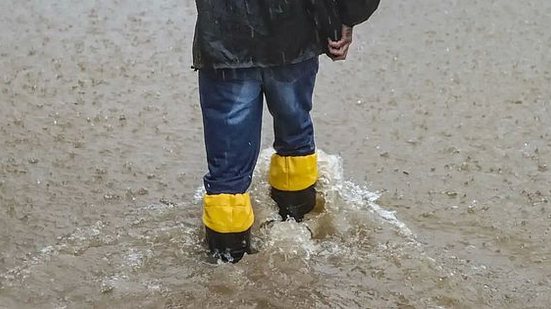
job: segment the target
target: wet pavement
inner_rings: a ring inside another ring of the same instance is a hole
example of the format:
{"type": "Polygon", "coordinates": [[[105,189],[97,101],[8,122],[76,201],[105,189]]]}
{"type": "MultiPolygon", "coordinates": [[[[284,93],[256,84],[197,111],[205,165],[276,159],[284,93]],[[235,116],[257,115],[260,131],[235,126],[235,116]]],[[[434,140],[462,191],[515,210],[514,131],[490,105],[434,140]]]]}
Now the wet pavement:
{"type": "Polygon", "coordinates": [[[201,179],[206,167],[195,71],[191,71],[191,45],[195,15],[194,1],[49,1],[7,0],[0,2],[0,280],[0,308],[507,308],[548,308],[551,301],[551,207],[551,153],[551,1],[537,0],[520,3],[504,1],[384,1],[370,23],[357,27],[348,62],[335,63],[323,57],[316,90],[314,113],[322,179],[318,185],[326,200],[304,223],[282,222],[263,224],[278,215],[267,193],[266,174],[271,138],[270,118],[264,118],[263,151],[251,190],[257,215],[253,242],[259,252],[234,265],[214,265],[207,263],[200,220],[201,179]]]}

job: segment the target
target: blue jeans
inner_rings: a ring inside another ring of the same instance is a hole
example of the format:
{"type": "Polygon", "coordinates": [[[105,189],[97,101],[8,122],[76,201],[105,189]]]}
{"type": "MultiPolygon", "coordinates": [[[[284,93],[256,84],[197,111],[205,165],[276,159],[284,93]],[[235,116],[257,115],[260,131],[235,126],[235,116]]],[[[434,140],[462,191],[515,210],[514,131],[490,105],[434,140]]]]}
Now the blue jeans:
{"type": "Polygon", "coordinates": [[[280,156],[301,156],[315,153],[314,132],[310,112],[312,108],[312,95],[319,63],[317,57],[297,64],[266,68],[220,69],[200,69],[199,74],[199,89],[204,128],[204,134],[209,172],[204,177],[204,185],[208,194],[238,194],[245,193],[250,185],[254,168],[259,154],[261,138],[261,126],[263,106],[263,96],[265,96],[268,109],[273,117],[274,137],[274,148],[280,156]]]}

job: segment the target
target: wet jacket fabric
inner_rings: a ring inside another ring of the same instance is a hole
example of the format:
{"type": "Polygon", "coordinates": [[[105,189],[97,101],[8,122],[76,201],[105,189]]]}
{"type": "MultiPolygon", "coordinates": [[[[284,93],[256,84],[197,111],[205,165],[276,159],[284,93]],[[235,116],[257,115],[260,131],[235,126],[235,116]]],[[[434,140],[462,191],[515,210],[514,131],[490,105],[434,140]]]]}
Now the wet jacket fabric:
{"type": "MultiPolygon", "coordinates": [[[[234,68],[267,67],[298,63],[312,58],[326,52],[326,39],[320,39],[311,12],[312,2],[317,0],[196,0],[197,9],[198,13],[193,46],[193,67],[197,69],[206,68],[234,68]]],[[[343,23],[352,26],[367,20],[377,7],[380,0],[338,0],[341,13],[341,19],[343,23]]]]}
{"type": "Polygon", "coordinates": [[[380,0],[339,0],[341,19],[343,23],[349,26],[353,26],[364,22],[373,14],[378,7],[380,0]]]}

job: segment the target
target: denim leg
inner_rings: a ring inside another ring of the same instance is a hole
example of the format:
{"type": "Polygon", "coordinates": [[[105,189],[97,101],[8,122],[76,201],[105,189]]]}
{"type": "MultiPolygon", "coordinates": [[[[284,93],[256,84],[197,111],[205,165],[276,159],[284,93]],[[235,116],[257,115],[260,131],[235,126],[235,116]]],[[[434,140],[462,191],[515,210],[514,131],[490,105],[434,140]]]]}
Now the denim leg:
{"type": "Polygon", "coordinates": [[[318,70],[318,57],[296,64],[263,69],[263,88],[266,97],[268,108],[273,117],[275,141],[273,146],[278,154],[284,156],[299,156],[311,154],[315,152],[314,132],[313,125],[310,114],[312,107],[312,98],[316,75],[318,70]]]}
{"type": "Polygon", "coordinates": [[[204,133],[209,173],[204,176],[204,185],[208,194],[238,194],[246,192],[251,182],[253,172],[259,152],[263,102],[262,98],[260,74],[258,69],[243,69],[229,70],[225,69],[213,71],[199,70],[199,85],[200,101],[203,115],[204,133]]]}

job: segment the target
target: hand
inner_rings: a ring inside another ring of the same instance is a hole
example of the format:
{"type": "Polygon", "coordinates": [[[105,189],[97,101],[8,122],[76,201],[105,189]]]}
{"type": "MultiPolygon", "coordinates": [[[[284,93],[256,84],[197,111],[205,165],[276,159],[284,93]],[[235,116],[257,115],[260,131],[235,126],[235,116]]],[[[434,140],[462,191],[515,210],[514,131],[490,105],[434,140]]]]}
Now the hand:
{"type": "Polygon", "coordinates": [[[352,27],[346,25],[342,25],[342,35],[340,41],[335,41],[328,39],[328,55],[333,61],[344,60],[346,59],[349,48],[352,43],[353,31],[352,27]]]}

